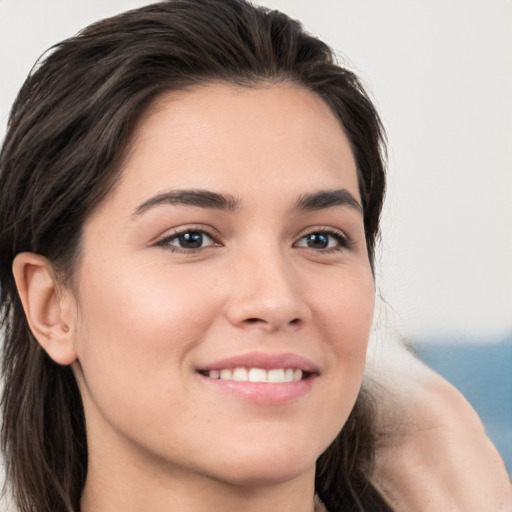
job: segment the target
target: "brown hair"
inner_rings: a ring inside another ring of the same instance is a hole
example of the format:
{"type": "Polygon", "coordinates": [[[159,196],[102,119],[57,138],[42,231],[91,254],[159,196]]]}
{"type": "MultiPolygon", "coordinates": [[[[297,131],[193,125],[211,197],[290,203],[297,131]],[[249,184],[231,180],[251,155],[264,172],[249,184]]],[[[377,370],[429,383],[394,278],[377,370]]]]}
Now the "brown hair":
{"type": "MultiPolygon", "coordinates": [[[[384,136],[379,117],[355,74],[337,64],[330,47],[304,31],[300,24],[279,12],[253,6],[242,0],[174,0],[136,9],[92,25],[75,36],[53,47],[27,78],[13,106],[0,159],[0,267],[1,301],[5,339],[3,349],[2,448],[5,455],[7,476],[20,512],[77,512],[87,472],[87,445],[84,415],[80,396],[71,368],[55,364],[42,349],[28,328],[11,270],[14,255],[27,250],[50,258],[64,283],[70,280],[80,251],[81,229],[87,216],[100,204],[120,174],[120,163],[137,122],[151,101],[163,92],[179,90],[214,81],[249,86],[265,82],[291,82],[314,92],[326,102],[344,126],[356,160],[369,258],[373,262],[385,186],[384,163],[384,136]]],[[[329,510],[390,511],[368,480],[374,448],[370,401],[361,395],[342,431],[317,463],[316,490],[329,510]]]]}

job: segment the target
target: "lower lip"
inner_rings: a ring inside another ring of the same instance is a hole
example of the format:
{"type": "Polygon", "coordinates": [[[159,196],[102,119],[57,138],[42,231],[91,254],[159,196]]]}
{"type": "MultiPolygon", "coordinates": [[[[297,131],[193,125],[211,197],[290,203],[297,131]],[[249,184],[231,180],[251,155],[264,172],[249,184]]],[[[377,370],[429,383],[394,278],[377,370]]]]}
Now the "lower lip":
{"type": "Polygon", "coordinates": [[[259,383],[255,382],[214,379],[199,374],[199,377],[208,385],[219,391],[233,394],[245,400],[260,404],[269,405],[278,405],[292,402],[300,398],[309,392],[316,377],[312,375],[305,379],[299,381],[284,383],[259,383]]]}

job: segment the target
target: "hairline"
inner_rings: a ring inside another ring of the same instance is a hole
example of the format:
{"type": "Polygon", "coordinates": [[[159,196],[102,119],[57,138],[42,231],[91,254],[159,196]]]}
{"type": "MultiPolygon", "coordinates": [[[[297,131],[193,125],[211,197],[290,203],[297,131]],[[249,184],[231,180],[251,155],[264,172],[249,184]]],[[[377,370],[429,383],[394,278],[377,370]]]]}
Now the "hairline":
{"type": "MultiPolygon", "coordinates": [[[[320,99],[334,117],[348,141],[351,154],[355,166],[357,181],[359,187],[361,176],[351,138],[344,126],[341,118],[335,108],[320,93],[301,81],[281,71],[274,76],[258,76],[255,72],[253,77],[210,78],[198,76],[194,83],[191,77],[190,83],[172,88],[163,86],[160,90],[148,91],[142,101],[146,103],[138,114],[134,123],[122,144],[113,165],[116,169],[112,173],[111,183],[103,198],[87,212],[82,223],[75,247],[64,272],[56,272],[61,277],[60,284],[69,288],[77,300],[79,296],[78,276],[83,252],[83,238],[84,226],[94,213],[98,211],[120,184],[126,169],[127,163],[134,149],[142,127],[148,120],[171,102],[179,100],[183,95],[190,94],[205,88],[219,86],[231,87],[235,89],[270,89],[276,87],[287,87],[308,92],[320,99]]],[[[365,210],[363,201],[362,212],[364,217],[365,210]]],[[[373,261],[370,262],[373,270],[373,261]]]]}

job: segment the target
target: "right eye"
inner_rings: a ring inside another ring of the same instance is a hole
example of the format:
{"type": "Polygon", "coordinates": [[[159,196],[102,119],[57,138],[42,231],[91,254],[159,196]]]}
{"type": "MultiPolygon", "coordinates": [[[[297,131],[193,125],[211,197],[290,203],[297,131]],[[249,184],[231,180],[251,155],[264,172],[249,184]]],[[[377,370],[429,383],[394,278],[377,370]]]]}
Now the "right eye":
{"type": "Polygon", "coordinates": [[[218,245],[209,234],[202,230],[188,229],[173,234],[159,241],[157,245],[168,249],[182,252],[195,251],[208,247],[218,245]]]}

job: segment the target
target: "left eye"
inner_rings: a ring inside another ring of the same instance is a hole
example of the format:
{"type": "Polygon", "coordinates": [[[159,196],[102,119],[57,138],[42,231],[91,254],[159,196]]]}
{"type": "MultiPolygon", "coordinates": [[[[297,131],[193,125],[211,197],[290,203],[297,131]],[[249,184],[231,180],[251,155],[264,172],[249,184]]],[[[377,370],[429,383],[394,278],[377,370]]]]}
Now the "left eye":
{"type": "Polygon", "coordinates": [[[215,245],[215,243],[209,235],[201,231],[184,231],[163,240],[159,245],[163,245],[180,248],[181,249],[197,249],[209,246],[215,245]]]}
{"type": "Polygon", "coordinates": [[[338,247],[348,247],[348,240],[343,236],[337,233],[321,232],[316,232],[303,236],[296,244],[297,247],[305,247],[318,250],[335,248],[338,247]]]}

